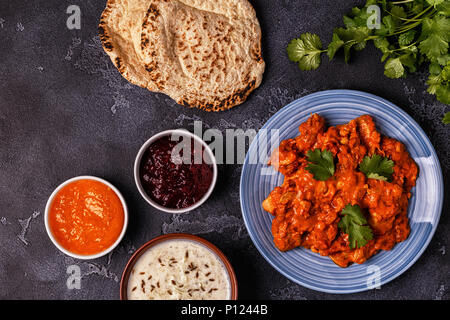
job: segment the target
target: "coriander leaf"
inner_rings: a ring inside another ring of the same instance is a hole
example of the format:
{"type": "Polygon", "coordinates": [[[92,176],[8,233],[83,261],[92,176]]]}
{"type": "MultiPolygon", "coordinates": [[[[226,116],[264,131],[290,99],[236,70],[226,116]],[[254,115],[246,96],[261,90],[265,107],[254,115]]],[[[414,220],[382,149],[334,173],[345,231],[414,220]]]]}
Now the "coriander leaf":
{"type": "Polygon", "coordinates": [[[448,83],[444,85],[441,84],[436,90],[436,96],[439,101],[446,104],[450,104],[450,83],[448,83]]]}
{"type": "Polygon", "coordinates": [[[310,70],[317,69],[321,62],[320,56],[322,52],[322,44],[320,39],[317,35],[309,33],[304,33],[298,39],[294,39],[288,44],[287,49],[288,56],[291,61],[298,62],[299,68],[302,70],[310,70]]]}
{"type": "Polygon", "coordinates": [[[376,48],[377,48],[384,54],[385,54],[391,51],[389,48],[390,45],[389,41],[385,38],[378,38],[374,40],[374,44],[376,48]]]}
{"type": "Polygon", "coordinates": [[[399,45],[401,46],[405,46],[411,44],[414,39],[416,33],[414,30],[410,30],[405,33],[400,34],[398,38],[399,45]]]}
{"type": "Polygon", "coordinates": [[[435,7],[437,8],[438,14],[449,17],[450,15],[450,1],[445,1],[442,3],[435,7]]]}
{"type": "Polygon", "coordinates": [[[450,41],[450,19],[446,18],[445,16],[437,15],[432,18],[425,18],[422,23],[422,32],[421,37],[427,36],[433,34],[437,34],[442,36],[443,40],[448,41],[446,42],[450,41]]]}
{"type": "Polygon", "coordinates": [[[430,74],[428,79],[426,82],[428,86],[427,91],[428,93],[432,94],[436,94],[436,91],[441,84],[441,78],[440,74],[434,75],[435,74],[430,74]]]}
{"type": "Polygon", "coordinates": [[[366,46],[367,42],[365,41],[357,43],[354,45],[354,49],[358,51],[359,51],[363,50],[366,46]]]}
{"type": "Polygon", "coordinates": [[[450,54],[446,53],[448,54],[442,55],[435,60],[441,65],[444,66],[449,62],[450,62],[450,54]]]}
{"type": "Polygon", "coordinates": [[[350,56],[351,48],[355,46],[355,49],[360,50],[364,48],[366,44],[366,40],[372,31],[366,27],[352,27],[350,28],[335,28],[334,33],[343,41],[345,62],[349,62],[350,56]]]}
{"type": "Polygon", "coordinates": [[[368,178],[376,179],[386,181],[390,179],[393,172],[394,162],[385,157],[382,157],[376,154],[375,154],[370,157],[369,156],[365,156],[359,166],[360,171],[366,174],[368,178]]]}
{"type": "Polygon", "coordinates": [[[447,65],[442,69],[441,76],[444,81],[449,81],[450,79],[450,62],[447,62],[447,65]]]}
{"type": "Polygon", "coordinates": [[[407,14],[405,12],[403,7],[395,5],[391,9],[391,13],[394,19],[398,24],[401,23],[401,19],[405,19],[407,16],[407,14]]]}
{"type": "Polygon", "coordinates": [[[353,25],[350,24],[352,23],[346,24],[349,22],[346,23],[346,19],[344,17],[344,25],[345,23],[347,28],[352,27],[367,27],[367,22],[370,17],[371,17],[372,13],[367,12],[367,7],[370,6],[369,2],[368,0],[365,7],[361,9],[357,8],[359,7],[354,7],[351,12],[351,16],[353,17],[352,22],[353,20],[353,25]]]}
{"type": "Polygon", "coordinates": [[[426,0],[428,4],[432,6],[436,6],[444,2],[444,0],[426,0]]]}
{"type": "Polygon", "coordinates": [[[443,39],[441,35],[437,34],[430,34],[426,39],[420,42],[419,47],[422,53],[424,54],[431,60],[437,59],[440,56],[448,52],[448,42],[443,39]]]}
{"type": "Polygon", "coordinates": [[[449,47],[448,43],[450,40],[450,19],[443,16],[436,16],[432,18],[427,18],[423,20],[422,25],[422,32],[420,37],[420,41],[419,47],[422,54],[426,55],[428,59],[432,61],[439,58],[440,56],[448,53],[448,49],[449,47]]]}
{"type": "Polygon", "coordinates": [[[411,9],[410,9],[413,14],[418,14],[422,12],[423,10],[423,4],[422,2],[418,2],[413,4],[411,9]]]}
{"type": "Polygon", "coordinates": [[[373,234],[371,228],[367,225],[367,221],[358,205],[353,205],[348,204],[341,212],[342,216],[341,220],[339,221],[338,226],[342,232],[348,234],[349,245],[351,249],[360,248],[367,244],[368,242],[373,239],[373,234]]]}
{"type": "Polygon", "coordinates": [[[384,73],[387,77],[392,78],[400,78],[404,73],[404,68],[399,58],[389,58],[385,65],[385,69],[384,73]]]}
{"type": "Polygon", "coordinates": [[[431,62],[433,63],[430,63],[429,67],[429,71],[431,75],[436,75],[440,74],[442,70],[440,64],[436,62],[431,62]]]}
{"type": "Polygon", "coordinates": [[[307,158],[310,163],[307,165],[306,170],[313,174],[315,180],[325,181],[334,174],[335,170],[333,158],[333,154],[330,151],[326,150],[321,151],[320,149],[316,149],[313,151],[309,150],[307,153],[307,158]]]}
{"type": "Polygon", "coordinates": [[[384,53],[381,59],[381,62],[383,62],[390,56],[390,52],[386,52],[388,53],[384,53]]]}
{"type": "Polygon", "coordinates": [[[346,63],[348,63],[350,59],[350,54],[352,46],[356,43],[353,41],[349,41],[351,42],[347,42],[344,46],[344,58],[346,63]]]}
{"type": "Polygon", "coordinates": [[[320,51],[322,48],[322,43],[318,35],[309,33],[305,33],[300,36],[300,37],[303,41],[307,50],[310,51],[320,51]]]}
{"type": "Polygon", "coordinates": [[[445,67],[441,71],[439,67],[435,65],[430,65],[430,69],[431,68],[429,77],[427,81],[428,86],[427,91],[432,94],[435,94],[437,99],[442,102],[446,104],[450,104],[450,60],[445,67]]]}
{"type": "Polygon", "coordinates": [[[353,19],[345,15],[344,14],[343,19],[344,24],[347,28],[356,27],[357,25],[353,19]]]}
{"type": "Polygon", "coordinates": [[[444,124],[450,124],[450,112],[447,112],[447,114],[446,112],[442,121],[444,124]]]}
{"type": "Polygon", "coordinates": [[[366,38],[371,34],[371,30],[369,28],[365,27],[353,27],[349,28],[335,28],[334,33],[335,33],[345,42],[351,41],[352,40],[358,43],[366,41],[366,38]]]}
{"type": "Polygon", "coordinates": [[[416,50],[413,50],[413,48],[418,49],[414,46],[405,51],[407,52],[406,53],[400,56],[399,59],[402,65],[408,67],[409,71],[411,72],[415,72],[416,70],[416,61],[417,63],[416,54],[416,50]]]}
{"type": "Polygon", "coordinates": [[[391,16],[384,16],[382,20],[383,23],[386,28],[388,34],[392,34],[395,32],[396,22],[395,22],[393,17],[391,16]]]}
{"type": "Polygon", "coordinates": [[[372,179],[376,179],[378,180],[387,181],[388,179],[388,178],[384,176],[382,176],[376,173],[371,173],[367,174],[367,177],[372,179]]]}
{"type": "Polygon", "coordinates": [[[333,33],[333,37],[331,42],[329,44],[327,50],[327,54],[330,60],[332,60],[337,51],[344,45],[344,41],[340,39],[340,37],[335,33],[333,33]]]}
{"type": "Polygon", "coordinates": [[[305,52],[303,41],[300,39],[295,39],[291,40],[287,47],[287,51],[289,59],[294,62],[299,62],[300,58],[304,56],[305,52]]]}
{"type": "Polygon", "coordinates": [[[313,70],[317,69],[320,65],[321,61],[320,54],[308,54],[310,55],[306,55],[301,58],[298,64],[300,69],[303,71],[313,70]]]}

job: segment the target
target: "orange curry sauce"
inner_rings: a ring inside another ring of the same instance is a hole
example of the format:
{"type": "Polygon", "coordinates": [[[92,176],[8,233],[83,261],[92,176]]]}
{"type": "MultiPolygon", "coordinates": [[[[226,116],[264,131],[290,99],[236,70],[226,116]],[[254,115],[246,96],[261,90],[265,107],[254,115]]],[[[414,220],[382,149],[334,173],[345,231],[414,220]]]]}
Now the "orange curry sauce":
{"type": "Polygon", "coordinates": [[[407,215],[408,200],[411,196],[410,190],[415,184],[418,173],[418,167],[402,143],[394,139],[381,135],[377,132],[372,118],[366,114],[347,123],[326,129],[323,117],[313,113],[310,118],[299,126],[300,135],[295,138],[282,141],[278,149],[274,151],[269,164],[285,176],[283,184],[275,188],[263,202],[263,208],[274,216],[272,224],[272,232],[275,244],[280,250],[285,251],[301,246],[325,256],[329,256],[338,266],[345,267],[354,262],[361,264],[380,250],[390,250],[398,242],[404,241],[408,237],[410,230],[407,215]],[[340,213],[347,204],[360,205],[373,232],[373,238],[364,247],[351,249],[348,240],[348,236],[339,229],[338,224],[341,218],[340,213]],[[308,151],[313,149],[329,150],[334,154],[335,174],[326,181],[315,180],[312,174],[305,169],[308,163],[306,155],[308,151]],[[375,154],[394,160],[394,170],[390,182],[367,178],[365,174],[359,171],[359,165],[365,156],[375,154]]]}
{"type": "Polygon", "coordinates": [[[49,212],[49,225],[52,233],[57,242],[64,248],[70,252],[82,255],[91,255],[99,253],[110,247],[118,238],[123,228],[124,220],[124,211],[123,206],[118,196],[110,187],[96,180],[83,179],[69,183],[58,192],[51,204],[49,212]]]}

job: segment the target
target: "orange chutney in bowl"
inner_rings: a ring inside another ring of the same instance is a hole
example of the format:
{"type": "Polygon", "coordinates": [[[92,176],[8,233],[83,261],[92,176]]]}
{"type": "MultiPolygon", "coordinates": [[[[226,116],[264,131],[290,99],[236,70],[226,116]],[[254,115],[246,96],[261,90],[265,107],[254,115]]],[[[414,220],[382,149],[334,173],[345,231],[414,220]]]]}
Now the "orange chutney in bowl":
{"type": "Polygon", "coordinates": [[[124,209],[121,201],[115,191],[105,184],[99,181],[87,179],[83,179],[74,181],[66,185],[57,192],[49,208],[49,226],[53,236],[58,243],[65,249],[73,253],[81,255],[91,255],[99,253],[111,247],[119,237],[122,231],[124,224],[124,209]]]}

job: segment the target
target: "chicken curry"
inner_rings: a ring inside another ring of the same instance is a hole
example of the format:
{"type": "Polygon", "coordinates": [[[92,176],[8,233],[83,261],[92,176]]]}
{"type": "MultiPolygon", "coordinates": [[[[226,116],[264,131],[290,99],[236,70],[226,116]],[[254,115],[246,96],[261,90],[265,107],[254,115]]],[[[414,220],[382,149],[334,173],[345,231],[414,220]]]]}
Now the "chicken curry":
{"type": "Polygon", "coordinates": [[[396,243],[406,240],[410,231],[407,214],[408,202],[418,174],[418,167],[402,143],[379,133],[371,116],[364,115],[352,120],[346,124],[326,128],[324,118],[314,113],[310,118],[299,126],[300,135],[293,139],[283,140],[272,155],[269,164],[285,176],[282,185],[274,188],[262,204],[263,208],[274,216],[272,223],[272,231],[275,246],[283,252],[301,246],[309,249],[324,256],[329,256],[338,266],[345,267],[352,263],[362,263],[381,250],[391,250],[396,243]],[[332,166],[325,177],[320,178],[320,165],[327,161],[332,166]],[[369,173],[362,168],[377,167],[384,165],[388,174],[377,172],[369,173]],[[314,157],[324,152],[328,153],[314,163],[314,157]]]}

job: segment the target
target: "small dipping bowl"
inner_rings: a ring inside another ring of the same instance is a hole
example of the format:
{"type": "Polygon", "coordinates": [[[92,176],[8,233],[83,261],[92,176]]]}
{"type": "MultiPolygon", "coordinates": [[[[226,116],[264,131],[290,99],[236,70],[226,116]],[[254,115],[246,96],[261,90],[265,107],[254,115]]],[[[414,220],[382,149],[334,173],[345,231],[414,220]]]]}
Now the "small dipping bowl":
{"type": "MultiPolygon", "coordinates": [[[[128,300],[128,288],[131,275],[134,276],[143,277],[138,279],[138,284],[135,289],[138,290],[144,290],[143,295],[150,293],[149,291],[157,290],[157,286],[146,285],[148,290],[145,290],[140,286],[146,281],[152,281],[156,283],[157,280],[149,274],[142,275],[145,273],[143,272],[137,273],[134,269],[136,264],[143,255],[150,250],[161,245],[168,244],[179,241],[184,242],[193,242],[194,244],[204,248],[210,252],[221,264],[227,276],[228,289],[229,289],[227,300],[237,300],[238,294],[238,287],[235,273],[232,266],[226,257],[215,245],[204,239],[190,234],[180,233],[173,233],[159,236],[147,242],[137,250],[129,260],[122,275],[120,286],[120,300],[128,300]]],[[[166,268],[173,267],[177,268],[178,266],[177,262],[170,266],[172,260],[166,256],[161,260],[157,259],[154,263],[158,264],[159,263],[166,268]]],[[[192,266],[194,274],[197,272],[199,264],[194,262],[192,266]]],[[[193,254],[192,253],[187,257],[192,258],[193,254]]],[[[172,284],[177,284],[176,282],[172,282],[172,284]]],[[[186,285],[181,283],[178,285],[186,285]]],[[[165,285],[161,284],[161,288],[165,285]]],[[[208,290],[204,290],[205,294],[208,290]]]]}
{"type": "Polygon", "coordinates": [[[79,176],[70,179],[58,186],[53,192],[49,198],[46,205],[44,219],[45,223],[45,227],[49,237],[55,246],[63,253],[74,258],[85,260],[95,259],[106,255],[116,247],[124,237],[128,223],[128,209],[125,201],[122,195],[117,188],[115,188],[112,184],[105,180],[94,176],[79,176]],[[50,212],[54,199],[62,189],[70,184],[82,180],[90,180],[99,182],[112,190],[119,199],[123,210],[123,225],[120,233],[114,243],[105,249],[95,254],[80,254],[72,252],[64,247],[61,243],[59,243],[52,231],[50,223],[50,212]]]}
{"type": "Polygon", "coordinates": [[[134,172],[135,182],[140,193],[145,200],[156,209],[169,213],[184,213],[195,209],[202,205],[208,198],[211,194],[216,184],[218,172],[216,159],[210,147],[198,136],[184,129],[175,129],[161,132],[153,136],[144,143],[140,149],[135,160],[134,167],[134,172]],[[201,198],[191,205],[183,208],[172,208],[164,206],[158,203],[146,192],[141,179],[141,167],[144,155],[152,145],[163,137],[179,137],[183,139],[187,138],[189,141],[193,141],[197,146],[202,146],[202,161],[203,161],[212,167],[212,179],[208,189],[201,198]]]}

